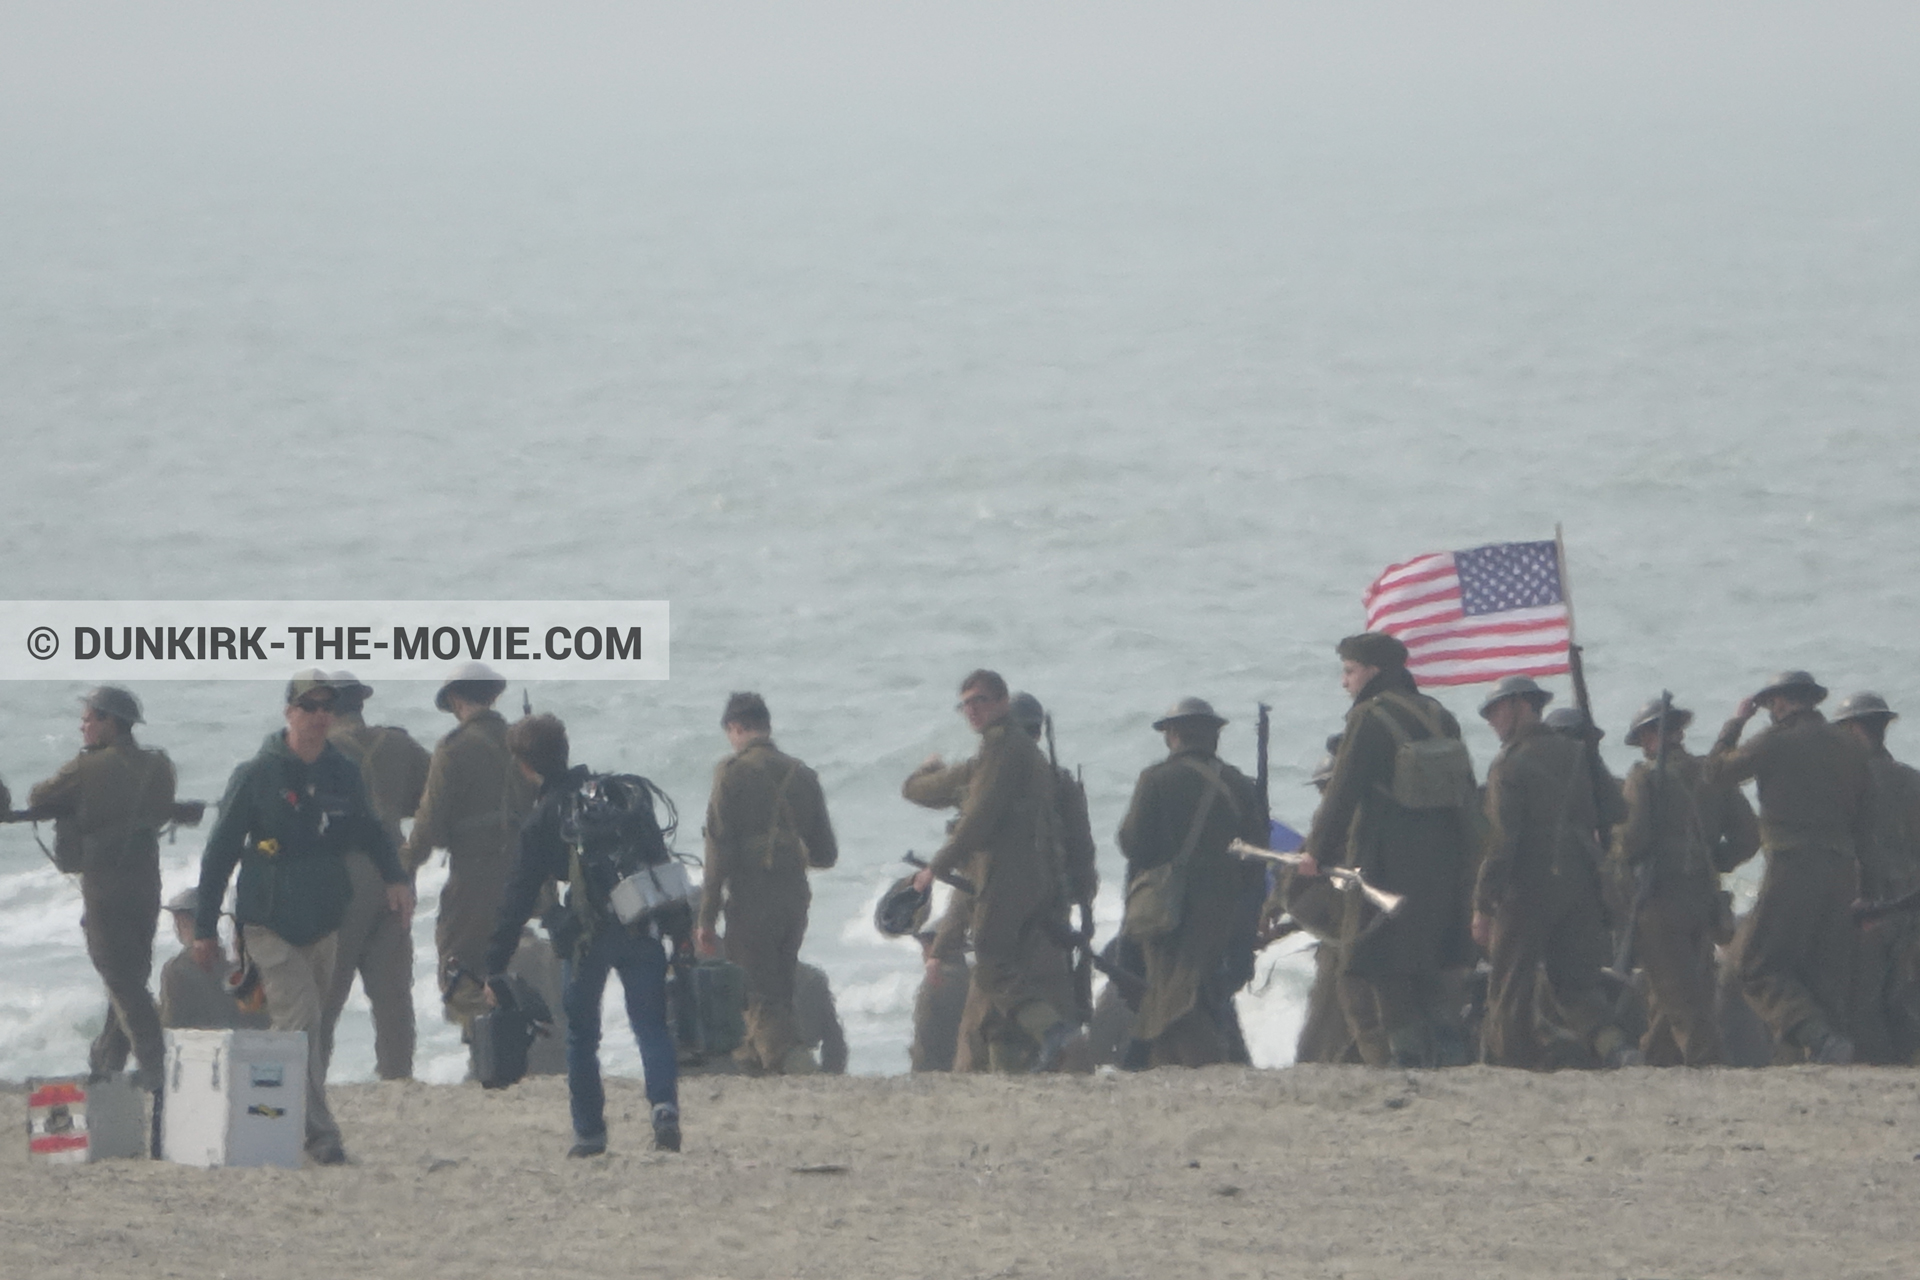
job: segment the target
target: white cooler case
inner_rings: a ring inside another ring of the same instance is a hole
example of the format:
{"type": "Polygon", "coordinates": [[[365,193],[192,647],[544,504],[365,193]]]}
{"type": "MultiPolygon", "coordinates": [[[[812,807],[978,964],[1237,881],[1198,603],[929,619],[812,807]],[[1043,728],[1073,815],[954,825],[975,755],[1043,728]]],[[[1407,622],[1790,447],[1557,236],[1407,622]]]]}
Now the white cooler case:
{"type": "Polygon", "coordinates": [[[85,1078],[29,1082],[29,1158],[34,1163],[81,1163],[110,1158],[140,1158],[147,1154],[149,1128],[145,1097],[129,1077],[123,1074],[89,1084],[85,1078]]]}
{"type": "Polygon", "coordinates": [[[167,1053],[162,1138],[163,1155],[168,1161],[201,1167],[232,1166],[300,1167],[303,1155],[307,1054],[307,1033],[246,1030],[170,1030],[166,1033],[167,1053]]]}

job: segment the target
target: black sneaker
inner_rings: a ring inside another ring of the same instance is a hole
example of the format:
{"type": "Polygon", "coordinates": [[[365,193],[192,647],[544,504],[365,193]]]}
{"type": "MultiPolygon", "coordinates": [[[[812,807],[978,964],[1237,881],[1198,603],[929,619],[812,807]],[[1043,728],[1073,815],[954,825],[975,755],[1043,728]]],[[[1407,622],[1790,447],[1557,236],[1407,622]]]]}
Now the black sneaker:
{"type": "Polygon", "coordinates": [[[654,1105],[652,1112],[652,1123],[655,1149],[676,1152],[680,1151],[682,1142],[677,1107],[669,1102],[654,1105]]]}
{"type": "Polygon", "coordinates": [[[605,1154],[607,1144],[606,1135],[603,1133],[592,1137],[578,1137],[567,1153],[568,1158],[585,1158],[605,1154]]]}

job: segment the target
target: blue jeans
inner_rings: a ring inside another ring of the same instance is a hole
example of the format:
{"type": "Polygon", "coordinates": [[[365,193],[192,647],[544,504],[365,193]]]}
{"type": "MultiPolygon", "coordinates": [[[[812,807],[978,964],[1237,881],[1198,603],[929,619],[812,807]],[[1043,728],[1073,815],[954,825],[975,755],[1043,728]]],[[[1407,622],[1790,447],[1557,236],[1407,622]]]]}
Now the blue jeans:
{"type": "Polygon", "coordinates": [[[661,941],[610,923],[599,930],[582,957],[563,964],[563,1004],[568,1021],[566,1051],[573,1128],[577,1137],[590,1138],[605,1135],[604,1097],[599,1060],[602,998],[609,972],[619,973],[629,1021],[641,1055],[649,1103],[677,1103],[677,1052],[666,1014],[666,956],[661,941]]]}

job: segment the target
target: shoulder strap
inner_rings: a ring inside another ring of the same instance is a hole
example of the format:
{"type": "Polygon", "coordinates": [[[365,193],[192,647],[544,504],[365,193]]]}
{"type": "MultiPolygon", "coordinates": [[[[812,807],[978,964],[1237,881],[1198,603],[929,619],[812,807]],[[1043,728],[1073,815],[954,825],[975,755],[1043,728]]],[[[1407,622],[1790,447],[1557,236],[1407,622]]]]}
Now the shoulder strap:
{"type": "Polygon", "coordinates": [[[766,844],[763,866],[768,870],[772,869],[779,836],[784,826],[791,827],[791,822],[783,823],[783,818],[790,818],[790,807],[787,799],[788,789],[802,767],[798,760],[794,760],[776,788],[769,825],[764,837],[766,844]]]}
{"type": "Polygon", "coordinates": [[[1206,765],[1188,756],[1183,762],[1202,777],[1204,784],[1201,802],[1196,810],[1183,844],[1174,861],[1175,866],[1184,867],[1196,850],[1216,798],[1224,797],[1231,808],[1238,812],[1238,806],[1220,777],[1221,763],[1217,758],[1206,765]]]}
{"type": "Polygon", "coordinates": [[[1422,701],[1395,691],[1389,691],[1376,696],[1375,712],[1382,721],[1386,723],[1398,742],[1405,743],[1412,740],[1405,726],[1397,717],[1386,711],[1384,705],[1389,703],[1406,711],[1427,731],[1429,737],[1445,737],[1443,724],[1437,714],[1428,710],[1422,701]]]}

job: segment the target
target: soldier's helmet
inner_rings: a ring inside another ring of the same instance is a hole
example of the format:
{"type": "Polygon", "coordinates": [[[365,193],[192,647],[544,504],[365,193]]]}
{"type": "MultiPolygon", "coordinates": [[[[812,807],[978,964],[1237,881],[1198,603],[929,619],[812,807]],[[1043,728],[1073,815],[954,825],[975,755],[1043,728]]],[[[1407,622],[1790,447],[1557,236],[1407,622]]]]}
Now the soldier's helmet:
{"type": "Polygon", "coordinates": [[[461,665],[443,683],[435,698],[435,705],[438,710],[451,711],[450,697],[457,695],[470,700],[490,705],[505,689],[507,680],[483,662],[471,661],[461,665]]]}
{"type": "Polygon", "coordinates": [[[886,937],[907,937],[919,933],[924,927],[930,914],[931,892],[917,890],[914,886],[915,875],[909,874],[896,881],[881,897],[876,907],[874,919],[877,930],[886,937]]]}
{"type": "Polygon", "coordinates": [[[1540,709],[1553,699],[1552,693],[1543,689],[1530,677],[1522,675],[1504,677],[1483,700],[1479,708],[1479,714],[1485,719],[1493,707],[1510,698],[1525,698],[1540,709]]]}
{"type": "Polygon", "coordinates": [[[1788,694],[1816,705],[1827,697],[1829,691],[1808,672],[1803,670],[1786,670],[1776,674],[1768,684],[1753,695],[1757,702],[1776,694],[1788,694]]]}
{"type": "Polygon", "coordinates": [[[1181,698],[1162,718],[1153,722],[1152,728],[1158,732],[1173,724],[1184,721],[1198,721],[1209,722],[1216,727],[1225,726],[1230,721],[1218,715],[1206,700],[1196,697],[1181,698]]]}
{"type": "Polygon", "coordinates": [[[165,908],[168,912],[193,914],[198,912],[199,894],[197,886],[190,886],[166,901],[165,908]]]}
{"type": "Polygon", "coordinates": [[[1045,716],[1044,707],[1033,694],[1022,691],[1014,694],[1010,703],[1009,715],[1015,724],[1033,737],[1038,738],[1043,732],[1045,716]]]}
{"type": "Polygon", "coordinates": [[[83,705],[98,714],[114,717],[129,727],[143,722],[142,706],[136,696],[126,689],[117,686],[103,685],[90,690],[82,699],[83,705]]]}
{"type": "Polygon", "coordinates": [[[1605,736],[1604,730],[1592,728],[1585,712],[1577,706],[1559,707],[1545,715],[1544,722],[1547,727],[1557,733],[1584,742],[1590,735],[1595,742],[1605,736]]]}
{"type": "Polygon", "coordinates": [[[1868,720],[1878,718],[1890,720],[1897,718],[1898,713],[1892,710],[1884,698],[1872,692],[1860,692],[1846,698],[1837,706],[1833,719],[1837,723],[1853,720],[1868,720]]]}
{"type": "MultiPolygon", "coordinates": [[[[1649,733],[1657,727],[1660,719],[1663,702],[1659,697],[1649,701],[1635,714],[1623,739],[1628,746],[1639,747],[1649,733]]],[[[1691,711],[1673,705],[1668,712],[1668,729],[1684,729],[1692,722],[1694,715],[1691,711]]]]}

